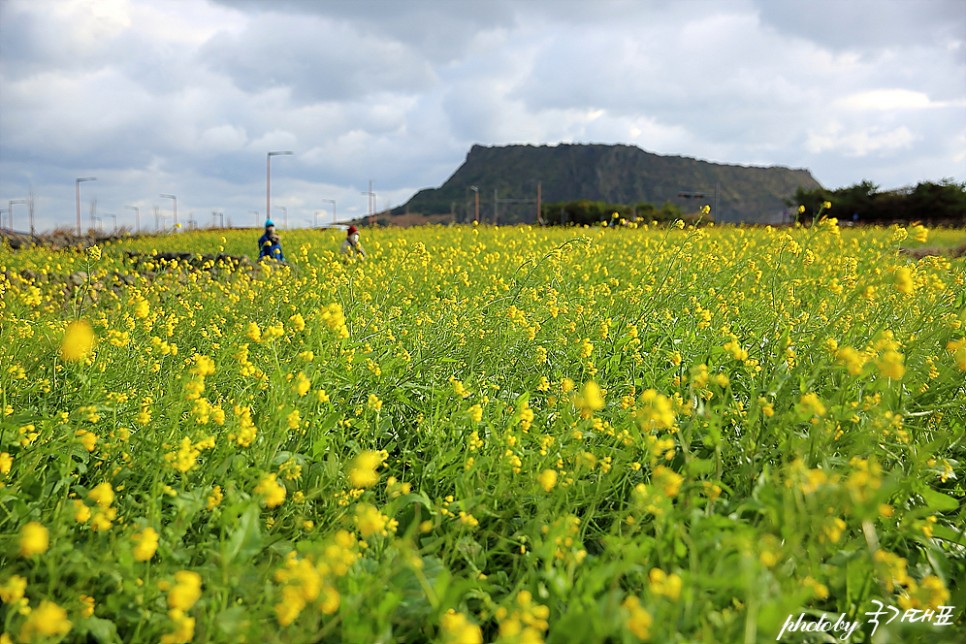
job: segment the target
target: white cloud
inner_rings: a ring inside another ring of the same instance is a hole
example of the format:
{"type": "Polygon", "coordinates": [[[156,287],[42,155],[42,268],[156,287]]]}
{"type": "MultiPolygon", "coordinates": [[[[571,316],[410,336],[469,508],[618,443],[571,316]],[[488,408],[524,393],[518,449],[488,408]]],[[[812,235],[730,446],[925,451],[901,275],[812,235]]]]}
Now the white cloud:
{"type": "Polygon", "coordinates": [[[906,89],[895,88],[893,89],[874,89],[851,94],[838,101],[843,108],[854,110],[876,110],[885,111],[928,108],[934,105],[925,93],[906,89]]]}
{"type": "Polygon", "coordinates": [[[821,132],[809,132],[807,146],[812,153],[839,152],[848,157],[862,157],[875,153],[892,152],[907,149],[912,145],[916,138],[907,126],[902,126],[889,130],[874,127],[861,129],[849,130],[838,124],[834,124],[821,132]]]}
{"type": "Polygon", "coordinates": [[[264,209],[264,155],[268,150],[291,149],[296,155],[278,164],[278,203],[289,208],[293,222],[313,217],[320,194],[339,201],[340,216],[359,215],[368,205],[361,193],[372,179],[381,198],[397,205],[422,188],[438,185],[457,169],[472,144],[588,142],[636,144],[648,151],[739,164],[759,163],[807,168],[833,188],[868,179],[887,187],[952,176],[965,180],[963,130],[966,101],[966,17],[961,0],[896,1],[754,0],[668,2],[657,0],[493,0],[489,2],[246,0],[0,0],[0,203],[35,189],[39,219],[53,225],[73,209],[73,178],[96,174],[100,180],[84,189],[108,210],[134,220],[122,205],[136,205],[151,213],[160,192],[183,194],[188,209],[231,209],[239,222],[264,209]]]}

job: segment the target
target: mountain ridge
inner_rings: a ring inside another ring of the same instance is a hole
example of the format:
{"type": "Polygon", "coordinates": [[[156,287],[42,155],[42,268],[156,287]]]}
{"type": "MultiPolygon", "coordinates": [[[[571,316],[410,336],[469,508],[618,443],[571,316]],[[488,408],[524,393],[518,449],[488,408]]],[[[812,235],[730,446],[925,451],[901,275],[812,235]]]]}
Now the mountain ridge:
{"type": "Polygon", "coordinates": [[[718,221],[764,222],[781,220],[787,207],[785,203],[799,187],[811,190],[823,188],[807,169],[715,163],[690,157],[659,155],[628,144],[565,144],[552,145],[515,144],[504,146],[473,145],[461,166],[439,187],[419,190],[406,204],[392,210],[392,214],[415,213],[426,215],[452,214],[457,220],[466,220],[475,217],[475,187],[479,195],[481,220],[503,223],[532,223],[535,219],[537,191],[542,203],[586,200],[625,204],[650,203],[659,206],[670,201],[688,212],[708,203],[718,221]]]}

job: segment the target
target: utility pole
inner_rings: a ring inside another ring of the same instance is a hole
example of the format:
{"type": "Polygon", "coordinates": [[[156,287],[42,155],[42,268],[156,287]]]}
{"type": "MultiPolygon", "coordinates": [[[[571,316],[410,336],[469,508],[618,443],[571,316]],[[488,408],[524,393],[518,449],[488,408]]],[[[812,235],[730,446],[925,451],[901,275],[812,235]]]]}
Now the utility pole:
{"type": "Polygon", "coordinates": [[[35,206],[35,193],[31,184],[27,199],[28,214],[30,231],[32,238],[35,234],[34,218],[35,206]]]}
{"type": "Polygon", "coordinates": [[[368,209],[367,224],[371,225],[372,218],[373,214],[374,202],[375,194],[372,189],[373,180],[369,179],[369,188],[367,192],[360,193],[368,196],[368,209]]]}
{"type": "Polygon", "coordinates": [[[17,204],[21,204],[25,205],[29,202],[25,199],[14,199],[8,201],[8,215],[9,227],[12,233],[14,229],[14,213],[13,206],[17,204]]]}
{"type": "Polygon", "coordinates": [[[78,237],[81,235],[81,224],[80,201],[80,183],[88,181],[92,181],[96,180],[96,177],[84,177],[75,179],[76,201],[76,233],[78,237]]]}
{"type": "Polygon", "coordinates": [[[125,208],[135,210],[136,226],[136,234],[140,234],[140,211],[139,207],[130,205],[126,205],[125,208]]]}
{"type": "Polygon", "coordinates": [[[538,225],[543,225],[543,221],[541,212],[542,204],[542,185],[539,180],[537,183],[536,210],[536,217],[538,225]]]}
{"type": "Polygon", "coordinates": [[[161,194],[160,197],[172,199],[173,203],[173,223],[174,229],[178,229],[177,204],[177,196],[170,194],[161,194]]]}
{"type": "Polygon", "coordinates": [[[479,187],[474,185],[468,188],[474,193],[474,223],[479,224],[479,207],[480,203],[479,198],[479,187]]]}
{"type": "Polygon", "coordinates": [[[334,225],[336,222],[336,201],[331,199],[322,199],[321,201],[325,203],[332,203],[332,224],[334,225]]]}

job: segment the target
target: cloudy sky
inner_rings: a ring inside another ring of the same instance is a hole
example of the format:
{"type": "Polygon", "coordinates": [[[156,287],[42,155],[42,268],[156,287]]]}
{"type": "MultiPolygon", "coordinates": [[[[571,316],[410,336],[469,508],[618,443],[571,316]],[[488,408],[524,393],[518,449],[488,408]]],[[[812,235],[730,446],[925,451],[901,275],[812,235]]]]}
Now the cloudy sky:
{"type": "Polygon", "coordinates": [[[80,185],[83,225],[88,226],[93,200],[102,226],[133,225],[138,207],[143,227],[154,228],[156,209],[169,226],[176,195],[180,221],[211,225],[216,210],[238,227],[265,219],[266,153],[291,149],[295,155],[271,157],[273,217],[293,227],[330,221],[334,202],[339,220],[367,213],[371,180],[377,209],[400,205],[421,188],[439,186],[460,166],[472,144],[624,143],[658,154],[687,156],[723,163],[807,168],[825,187],[838,188],[868,179],[886,189],[949,178],[966,182],[966,0],[74,0],[0,0],[0,201],[6,226],[11,199],[16,230],[27,230],[27,206],[15,201],[33,195],[36,228],[75,225],[77,177],[97,177],[80,185]]]}

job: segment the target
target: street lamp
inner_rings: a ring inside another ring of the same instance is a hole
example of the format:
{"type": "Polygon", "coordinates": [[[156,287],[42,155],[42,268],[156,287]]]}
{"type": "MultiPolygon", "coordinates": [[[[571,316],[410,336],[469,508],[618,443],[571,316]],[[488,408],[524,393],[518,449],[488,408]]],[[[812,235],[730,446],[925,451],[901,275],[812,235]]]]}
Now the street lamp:
{"type": "Polygon", "coordinates": [[[96,180],[96,177],[85,177],[83,178],[77,178],[75,181],[76,205],[76,232],[79,237],[81,234],[81,226],[80,203],[80,192],[79,187],[81,182],[92,181],[96,180]]]}
{"type": "Polygon", "coordinates": [[[271,190],[270,186],[271,182],[271,160],[273,156],[286,155],[293,155],[293,151],[275,151],[267,153],[266,189],[266,218],[271,220],[271,190]]]}
{"type": "Polygon", "coordinates": [[[478,225],[479,221],[479,188],[476,186],[470,186],[469,189],[474,192],[475,196],[475,209],[474,220],[478,225]]]}
{"type": "Polygon", "coordinates": [[[372,187],[373,182],[369,179],[369,188],[367,192],[360,193],[368,196],[368,210],[367,223],[371,224],[374,208],[376,193],[373,192],[372,187]]]}
{"type": "Polygon", "coordinates": [[[130,205],[126,205],[125,208],[132,209],[135,211],[136,221],[136,233],[139,234],[140,230],[140,214],[139,207],[130,205]]]}
{"type": "Polygon", "coordinates": [[[26,199],[14,199],[8,201],[8,215],[9,227],[12,233],[14,229],[14,215],[13,206],[16,204],[21,204],[25,205],[28,203],[26,199]]]}
{"type": "Polygon", "coordinates": [[[173,200],[173,225],[176,230],[178,226],[177,211],[177,198],[175,195],[167,194],[160,194],[159,196],[162,198],[169,198],[173,200]]]}
{"type": "Polygon", "coordinates": [[[335,200],[327,199],[322,199],[321,201],[325,203],[331,203],[333,208],[332,219],[332,223],[335,224],[336,222],[336,202],[335,200]]]}
{"type": "Polygon", "coordinates": [[[104,213],[104,217],[108,217],[112,218],[113,222],[112,234],[116,234],[117,230],[117,218],[115,214],[108,213],[104,213]]]}

